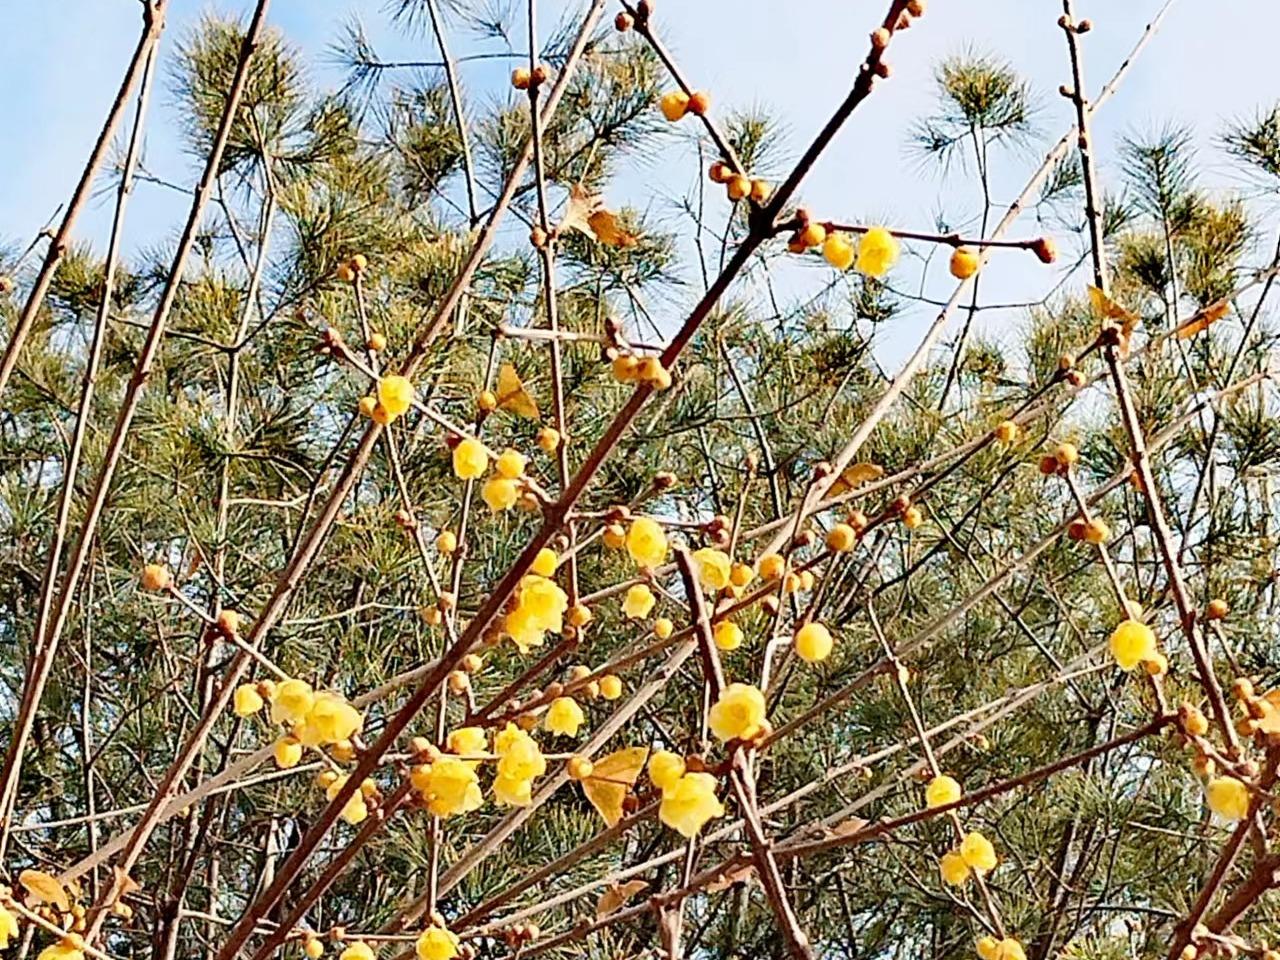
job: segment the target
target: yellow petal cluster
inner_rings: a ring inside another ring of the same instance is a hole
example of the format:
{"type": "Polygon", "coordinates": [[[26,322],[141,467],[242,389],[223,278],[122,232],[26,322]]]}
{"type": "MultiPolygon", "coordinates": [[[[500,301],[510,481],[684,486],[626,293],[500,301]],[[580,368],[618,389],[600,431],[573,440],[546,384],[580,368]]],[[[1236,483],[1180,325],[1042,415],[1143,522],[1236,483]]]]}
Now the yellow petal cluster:
{"type": "Polygon", "coordinates": [[[483,803],[483,797],[475,768],[477,764],[449,755],[443,755],[430,764],[416,769],[414,777],[414,783],[431,813],[444,818],[466,813],[479,808],[483,803]]]}
{"type": "Polygon", "coordinates": [[[625,541],[628,552],[636,564],[643,568],[655,568],[665,561],[668,551],[668,543],[664,530],[658,522],[648,517],[640,517],[633,522],[627,531],[625,541]]]}
{"type": "Polygon", "coordinates": [[[452,464],[455,475],[459,478],[465,480],[477,479],[483,475],[488,465],[488,455],[483,445],[479,440],[472,438],[464,438],[454,448],[452,454],[452,464]]]}
{"type": "Polygon", "coordinates": [[[683,773],[663,791],[659,811],[659,820],[688,839],[698,834],[707,821],[724,815],[724,807],[715,794],[717,782],[713,775],[705,772],[683,773]]]}
{"type": "Polygon", "coordinates": [[[1149,626],[1138,620],[1126,619],[1117,626],[1111,635],[1109,642],[1109,650],[1121,669],[1128,671],[1132,670],[1142,662],[1153,658],[1157,651],[1156,636],[1149,626]]]}
{"type": "Polygon", "coordinates": [[[521,581],[516,593],[516,605],[504,618],[504,630],[516,644],[522,653],[527,653],[531,647],[542,646],[546,632],[560,632],[563,628],[564,615],[568,607],[568,596],[554,581],[537,574],[527,574],[521,581]]]}
{"type": "Polygon", "coordinates": [[[544,725],[549,732],[572,737],[576,735],[585,718],[582,709],[572,697],[562,696],[553,700],[548,709],[544,719],[544,725]]]}
{"type": "Polygon", "coordinates": [[[732,563],[728,555],[722,551],[712,548],[704,548],[695,551],[692,555],[701,585],[707,589],[715,591],[723,589],[729,585],[732,563]]]}
{"type": "Polygon", "coordinates": [[[409,410],[414,400],[414,389],[411,383],[407,378],[397,375],[389,375],[381,378],[377,386],[377,393],[378,403],[392,420],[401,416],[409,410]]]}
{"type": "Polygon", "coordinates": [[[656,599],[648,586],[644,584],[635,584],[630,587],[625,595],[622,609],[625,616],[630,619],[641,619],[648,615],[656,603],[656,599]]]}
{"type": "Polygon", "coordinates": [[[415,943],[415,952],[418,960],[452,960],[459,955],[460,942],[457,936],[446,928],[434,924],[423,931],[415,943]]]}
{"type": "Polygon", "coordinates": [[[312,706],[298,728],[296,735],[303,745],[314,747],[334,744],[348,739],[360,730],[363,724],[363,715],[340,694],[332,691],[322,691],[314,695],[312,706]]]}
{"type": "Polygon", "coordinates": [[[1250,796],[1247,787],[1239,780],[1229,776],[1220,776],[1212,779],[1206,784],[1206,800],[1212,812],[1225,819],[1235,821],[1241,820],[1248,816],[1250,805],[1250,796]]]}
{"type": "MultiPolygon", "coordinates": [[[[346,800],[340,815],[348,824],[357,825],[367,818],[369,811],[362,790],[357,790],[346,800]]],[[[326,796],[331,801],[335,799],[349,779],[349,775],[343,774],[335,778],[326,789],[326,796]]]]}
{"type": "Polygon", "coordinates": [[[494,751],[498,755],[497,772],[493,785],[495,796],[501,803],[514,806],[527,806],[531,801],[531,784],[533,779],[546,773],[546,761],[538,745],[528,733],[509,722],[503,730],[496,734],[494,741],[494,751]]]}
{"type": "Polygon", "coordinates": [[[724,689],[709,714],[709,724],[716,737],[725,742],[735,739],[745,740],[753,738],[762,731],[766,715],[766,703],[762,692],[751,684],[733,683],[724,689]]]}
{"type": "Polygon", "coordinates": [[[864,235],[858,247],[856,267],[859,272],[867,276],[879,278],[888,273],[898,259],[900,248],[898,240],[884,227],[876,226],[869,229],[864,235]]]}

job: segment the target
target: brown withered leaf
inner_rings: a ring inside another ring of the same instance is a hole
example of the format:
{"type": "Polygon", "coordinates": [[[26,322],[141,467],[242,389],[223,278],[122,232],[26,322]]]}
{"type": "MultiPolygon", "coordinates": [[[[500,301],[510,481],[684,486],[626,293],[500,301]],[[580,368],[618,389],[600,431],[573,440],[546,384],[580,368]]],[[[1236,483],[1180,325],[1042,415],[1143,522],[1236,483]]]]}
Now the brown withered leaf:
{"type": "Polygon", "coordinates": [[[1120,320],[1122,334],[1127,337],[1138,325],[1140,318],[1119,304],[1096,286],[1090,285],[1087,290],[1094,313],[1108,320],[1120,320]]]}
{"type": "Polygon", "coordinates": [[[1178,339],[1188,339],[1206,330],[1214,323],[1226,316],[1229,312],[1230,306],[1227,301],[1223,300],[1204,307],[1191,318],[1176,328],[1174,336],[1178,339]]]}
{"type": "Polygon", "coordinates": [[[599,898],[596,905],[596,918],[600,919],[613,913],[625,905],[631,898],[647,889],[649,883],[639,880],[632,880],[622,884],[612,883],[599,898]]]}
{"type": "Polygon", "coordinates": [[[37,906],[44,904],[54,905],[63,913],[70,911],[70,901],[62,884],[53,876],[42,871],[27,868],[20,873],[18,879],[20,884],[27,892],[26,900],[29,906],[37,906]]]}
{"type": "Polygon", "coordinates": [[[755,874],[754,864],[744,864],[725,871],[704,887],[708,893],[720,892],[728,889],[736,884],[750,882],[755,874]]]}
{"type": "Polygon", "coordinates": [[[512,364],[504,362],[499,369],[497,399],[499,408],[529,419],[539,419],[539,410],[537,404],[529,393],[512,364]]]}
{"type": "Polygon", "coordinates": [[[623,248],[635,246],[638,239],[623,227],[619,216],[605,207],[603,197],[597,194],[590,194],[580,183],[571,188],[569,201],[557,231],[561,233],[573,228],[608,246],[623,248]]]}
{"type": "Polygon", "coordinates": [[[831,838],[835,838],[851,836],[857,834],[866,828],[869,822],[860,818],[852,817],[830,828],[825,831],[827,836],[831,838]]]}

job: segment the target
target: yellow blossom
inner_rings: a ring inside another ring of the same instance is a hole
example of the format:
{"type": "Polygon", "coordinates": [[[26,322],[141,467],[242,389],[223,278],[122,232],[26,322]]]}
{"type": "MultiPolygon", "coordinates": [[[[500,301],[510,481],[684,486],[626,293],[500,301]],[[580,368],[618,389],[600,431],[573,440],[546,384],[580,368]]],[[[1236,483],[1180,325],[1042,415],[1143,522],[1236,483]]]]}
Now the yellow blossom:
{"type": "Polygon", "coordinates": [[[443,755],[434,761],[419,781],[424,785],[421,791],[430,812],[438,816],[447,817],[465,813],[479,808],[484,803],[474,764],[449,755],[443,755]]]}
{"type": "Polygon", "coordinates": [[[276,686],[272,699],[271,720],[276,723],[296,724],[302,722],[310,711],[314,701],[314,692],[312,686],[305,681],[291,678],[283,681],[276,686]]]}
{"type": "Polygon", "coordinates": [[[538,551],[530,568],[531,573],[548,578],[554,575],[557,565],[557,557],[555,551],[545,547],[538,551]]]}
{"type": "Polygon", "coordinates": [[[733,651],[742,645],[744,638],[743,630],[735,623],[729,620],[723,620],[716,623],[713,629],[713,637],[716,647],[722,651],[733,651]]]}
{"type": "Polygon", "coordinates": [[[414,388],[407,378],[397,375],[389,375],[380,379],[377,388],[377,394],[378,402],[389,416],[394,419],[406,413],[411,407],[414,397],[414,388]]]}
{"type": "Polygon", "coordinates": [[[315,695],[313,705],[306,717],[299,732],[299,738],[305,746],[317,746],[337,743],[348,739],[361,729],[363,724],[363,715],[340,694],[330,691],[323,691],[315,695]]]}
{"type": "Polygon", "coordinates": [[[722,741],[737,739],[750,739],[759,733],[765,720],[766,704],[762,692],[755,686],[739,683],[732,683],[724,690],[710,712],[709,721],[713,733],[722,741]]]}
{"type": "Polygon", "coordinates": [[[562,696],[553,700],[548,709],[544,719],[544,725],[549,732],[570,736],[576,736],[579,728],[585,719],[582,709],[573,698],[562,696]]]}
{"type": "Polygon", "coordinates": [[[292,737],[284,737],[277,741],[273,748],[273,755],[276,765],[283,770],[296,766],[302,759],[303,749],[300,743],[292,737]]]}
{"type": "Polygon", "coordinates": [[[665,561],[668,551],[668,544],[664,530],[658,522],[648,517],[642,517],[635,520],[627,531],[625,540],[627,549],[637,566],[649,568],[657,567],[665,561]]]}
{"type": "Polygon", "coordinates": [[[472,438],[465,438],[459,442],[453,450],[452,457],[452,464],[455,475],[461,479],[468,480],[477,479],[483,475],[488,465],[488,455],[483,445],[479,440],[472,438]]]}
{"type": "Polygon", "coordinates": [[[997,865],[997,858],[994,847],[990,841],[980,832],[974,831],[966,834],[963,839],[959,851],[965,862],[970,868],[979,873],[987,873],[997,865]]]}
{"type": "Polygon", "coordinates": [[[545,773],[546,762],[538,745],[528,733],[509,721],[505,728],[495,736],[494,749],[499,757],[497,768],[498,776],[514,780],[530,780],[545,773]]]}
{"type": "Polygon", "coordinates": [[[833,646],[833,641],[829,630],[822,624],[815,622],[810,622],[803,625],[796,633],[794,637],[794,645],[797,655],[807,662],[813,663],[825,660],[831,653],[833,646]]]}
{"type": "Polygon", "coordinates": [[[857,257],[857,270],[865,275],[873,277],[882,277],[890,270],[898,259],[900,248],[898,240],[884,227],[876,226],[869,229],[863,236],[858,248],[857,257]]]}
{"type": "Polygon", "coordinates": [[[1228,820],[1241,820],[1248,816],[1250,805],[1250,795],[1247,787],[1239,780],[1229,776],[1220,776],[1212,779],[1206,784],[1206,799],[1209,807],[1216,814],[1228,820]]]}
{"type": "Polygon", "coordinates": [[[925,795],[927,808],[931,809],[951,804],[960,799],[962,792],[961,785],[953,778],[944,774],[933,778],[926,787],[925,795]]]}
{"type": "Polygon", "coordinates": [[[463,757],[470,757],[483,756],[487,750],[487,733],[483,727],[462,727],[450,733],[446,741],[449,751],[463,757]]]}
{"type": "Polygon", "coordinates": [[[614,674],[608,674],[601,677],[599,682],[601,695],[605,700],[610,701],[618,699],[622,695],[623,689],[623,683],[620,677],[614,674]]]}
{"type": "Polygon", "coordinates": [[[516,481],[505,477],[495,476],[487,480],[483,485],[481,491],[481,496],[492,511],[499,512],[509,509],[514,506],[519,499],[520,491],[516,481]]]}
{"type": "Polygon", "coordinates": [[[729,557],[722,551],[711,548],[703,548],[693,553],[692,557],[695,562],[700,582],[703,587],[710,590],[720,590],[729,585],[732,563],[729,557]]]}
{"type": "Polygon", "coordinates": [[[940,872],[943,880],[948,884],[957,886],[964,883],[970,875],[970,867],[959,852],[952,850],[942,856],[939,862],[940,872]]]}
{"type": "Polygon", "coordinates": [[[446,928],[434,924],[423,931],[416,941],[415,950],[418,960],[451,960],[458,955],[460,943],[458,937],[446,928]]]}
{"type": "MultiPolygon", "coordinates": [[[[363,791],[357,790],[347,799],[339,815],[351,825],[357,825],[368,817],[368,809],[363,791]]],[[[337,797],[349,779],[347,774],[336,776],[326,789],[326,796],[331,801],[337,797]]]]}
{"type": "Polygon", "coordinates": [[[992,935],[985,935],[976,941],[975,948],[980,960],[996,960],[996,956],[999,946],[999,942],[992,935]]]}
{"type": "Polygon", "coordinates": [[[508,479],[517,479],[524,475],[527,463],[527,458],[514,449],[507,449],[496,458],[494,466],[497,473],[501,476],[508,479]]]}
{"type": "Polygon", "coordinates": [[[257,689],[255,684],[242,684],[235,689],[233,705],[236,716],[247,717],[259,712],[264,706],[264,701],[257,689]]]}
{"type": "Polygon", "coordinates": [[[1020,942],[1014,938],[1007,937],[997,943],[995,954],[995,960],[1026,960],[1025,950],[1020,942]]]}
{"type": "Polygon", "coordinates": [[[59,941],[44,948],[38,955],[38,960],[84,960],[84,953],[81,948],[83,941],[78,935],[64,936],[59,941]]]}
{"type": "Polygon", "coordinates": [[[348,945],[340,954],[338,960],[374,960],[374,953],[367,943],[361,940],[357,940],[348,945]]]}
{"type": "Polygon", "coordinates": [[[716,778],[707,772],[684,774],[663,792],[659,813],[660,820],[687,838],[695,836],[709,819],[724,816],[724,807],[715,794],[716,778]]]}
{"type": "Polygon", "coordinates": [[[19,935],[19,928],[17,920],[7,908],[0,906],[0,949],[7,949],[11,939],[19,935]]]}
{"type": "Polygon", "coordinates": [[[648,764],[648,771],[650,779],[659,790],[665,791],[673,787],[686,771],[686,765],[683,757],[673,752],[667,751],[657,751],[650,758],[648,764]]]}
{"type": "Polygon", "coordinates": [[[622,609],[628,619],[641,619],[648,615],[656,603],[656,599],[647,585],[643,584],[637,584],[630,587],[625,596],[622,609]]]}
{"type": "Polygon", "coordinates": [[[493,780],[493,789],[495,797],[501,803],[511,806],[527,806],[531,804],[531,780],[499,776],[493,780]]]}
{"type": "Polygon", "coordinates": [[[1122,670],[1132,670],[1142,661],[1148,659],[1156,653],[1156,638],[1151,628],[1140,621],[1132,619],[1125,619],[1114,629],[1109,641],[1109,650],[1122,670]]]}

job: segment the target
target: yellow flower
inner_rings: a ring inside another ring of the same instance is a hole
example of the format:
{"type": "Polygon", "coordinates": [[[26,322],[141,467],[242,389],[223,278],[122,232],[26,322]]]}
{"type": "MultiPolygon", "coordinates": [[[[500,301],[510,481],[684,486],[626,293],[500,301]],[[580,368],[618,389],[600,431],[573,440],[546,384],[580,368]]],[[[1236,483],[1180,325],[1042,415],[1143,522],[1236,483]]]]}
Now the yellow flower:
{"type": "Polygon", "coordinates": [[[686,771],[686,765],[684,759],[681,755],[668,751],[657,751],[650,758],[648,764],[648,771],[650,779],[659,790],[664,791],[671,789],[686,771]]]}
{"type": "Polygon", "coordinates": [[[504,616],[503,629],[511,639],[515,642],[521,653],[528,653],[531,647],[543,645],[545,631],[535,624],[533,615],[529,609],[518,607],[504,616]]]}
{"type": "Polygon", "coordinates": [[[1229,776],[1221,776],[1211,779],[1206,786],[1206,797],[1208,805],[1214,813],[1228,820],[1241,820],[1248,816],[1250,807],[1250,797],[1248,789],[1241,781],[1229,776]]]}
{"type": "Polygon", "coordinates": [[[516,608],[504,617],[504,629],[522,651],[526,653],[531,646],[540,646],[543,642],[543,634],[548,631],[558,632],[563,629],[563,619],[568,606],[567,594],[553,581],[537,574],[529,574],[522,578],[516,597],[516,608]]]}
{"type": "Polygon", "coordinates": [[[997,865],[997,857],[992,843],[980,832],[974,831],[966,834],[962,841],[959,851],[965,862],[973,871],[980,873],[987,873],[997,865]]]}
{"type": "Polygon", "coordinates": [[[273,754],[276,765],[282,769],[288,769],[297,765],[302,759],[303,749],[300,743],[292,737],[283,737],[274,744],[273,754]]]}
{"type": "Polygon", "coordinates": [[[755,686],[734,682],[724,689],[709,715],[709,723],[714,734],[722,741],[737,739],[750,739],[759,733],[765,720],[766,704],[762,692],[755,686]]]}
{"type": "Polygon", "coordinates": [[[623,682],[619,676],[612,674],[608,674],[601,677],[599,682],[601,696],[607,701],[617,700],[623,694],[623,682]]]}
{"type": "Polygon", "coordinates": [[[16,919],[10,911],[4,907],[0,905],[0,949],[7,949],[10,943],[10,940],[19,935],[19,927],[16,919]]]}
{"type": "Polygon", "coordinates": [[[1026,960],[1025,950],[1019,941],[1014,938],[1006,937],[997,944],[995,952],[995,960],[1026,960]]]}
{"type": "Polygon", "coordinates": [[[625,597],[622,610],[628,619],[641,619],[648,615],[656,603],[656,599],[647,585],[643,584],[636,584],[629,588],[625,597]]]}
{"type": "Polygon", "coordinates": [[[1150,627],[1138,620],[1126,619],[1115,628],[1109,640],[1109,650],[1122,670],[1131,671],[1141,662],[1153,656],[1156,652],[1156,639],[1154,633],[1150,627]]]}
{"type": "Polygon", "coordinates": [[[287,679],[277,685],[272,698],[271,720],[276,723],[296,724],[302,722],[310,711],[314,701],[314,692],[312,686],[305,681],[297,679],[287,679]]]}
{"type": "Polygon", "coordinates": [[[493,782],[494,797],[501,803],[512,806],[527,806],[531,804],[531,779],[519,779],[502,776],[497,776],[493,782]]]}
{"type": "Polygon", "coordinates": [[[815,622],[810,622],[803,625],[796,633],[794,639],[794,646],[797,654],[804,660],[811,663],[823,661],[830,655],[833,647],[833,641],[829,630],[822,624],[815,622]]]}
{"type": "Polygon", "coordinates": [[[663,95],[659,102],[661,111],[666,119],[671,122],[677,121],[683,117],[688,110],[690,97],[682,91],[672,91],[663,95]]]}
{"type": "Polygon", "coordinates": [[[993,936],[985,935],[976,941],[975,948],[980,960],[995,960],[999,946],[999,942],[993,936]]]}
{"type": "Polygon", "coordinates": [[[762,578],[769,580],[777,580],[783,577],[787,564],[785,558],[778,554],[770,553],[762,557],[759,562],[759,572],[762,578]]]}
{"type": "Polygon", "coordinates": [[[529,569],[534,574],[549,578],[555,573],[558,560],[556,553],[551,549],[543,547],[536,555],[529,569]]]}
{"type": "Polygon", "coordinates": [[[704,588],[711,590],[720,590],[729,585],[732,565],[730,558],[722,551],[711,548],[703,548],[693,553],[692,557],[695,562],[700,582],[704,588]]]}
{"type": "Polygon", "coordinates": [[[723,620],[716,623],[713,629],[713,636],[716,647],[722,651],[731,651],[740,647],[743,642],[744,636],[743,632],[737,624],[729,620],[723,620]]]}
{"type": "Polygon", "coordinates": [[[348,945],[339,955],[339,960],[374,960],[374,953],[367,943],[361,940],[357,940],[348,945]]]}
{"type": "Polygon", "coordinates": [[[882,277],[892,268],[899,256],[900,246],[896,238],[884,227],[874,226],[867,231],[859,244],[857,256],[857,270],[865,275],[873,277],[882,277]]]}
{"type": "Polygon", "coordinates": [[[237,687],[234,694],[234,711],[236,715],[243,718],[253,715],[262,709],[264,705],[264,700],[257,690],[256,685],[247,683],[237,687]]]}
{"type": "Polygon", "coordinates": [[[684,773],[669,789],[664,790],[659,812],[660,820],[687,838],[691,838],[699,832],[708,820],[725,815],[724,807],[715,795],[716,778],[708,773],[684,773]]]}
{"type": "Polygon", "coordinates": [[[460,943],[458,937],[447,929],[433,924],[420,935],[415,944],[415,950],[418,960],[451,960],[458,955],[460,943]]]}
{"type": "Polygon", "coordinates": [[[519,486],[515,480],[495,475],[482,485],[481,496],[492,511],[499,512],[509,509],[519,500],[519,486]]]}
{"type": "Polygon", "coordinates": [[[573,698],[561,696],[553,700],[548,709],[544,719],[544,725],[549,732],[570,736],[576,736],[579,728],[585,719],[583,711],[573,698]]]}
{"type": "Polygon", "coordinates": [[[840,271],[846,270],[853,264],[855,255],[854,246],[846,234],[834,231],[827,235],[823,243],[823,255],[827,262],[840,271]]]}
{"type": "Polygon", "coordinates": [[[380,379],[377,388],[377,394],[378,402],[392,419],[399,417],[408,411],[412,405],[414,398],[414,388],[407,378],[397,375],[389,375],[380,379]]]}
{"type": "Polygon", "coordinates": [[[84,960],[84,953],[81,947],[83,941],[78,935],[74,935],[74,939],[70,936],[64,937],[56,943],[45,947],[38,956],[38,960],[84,960]]]}
{"type": "Polygon", "coordinates": [[[970,867],[959,852],[952,850],[942,856],[939,862],[940,871],[942,878],[947,884],[955,886],[961,885],[968,879],[970,872],[970,867]]]}
{"type": "Polygon", "coordinates": [[[340,694],[330,691],[322,691],[315,696],[313,705],[299,731],[299,738],[305,746],[317,746],[336,743],[348,739],[363,727],[363,715],[340,694]]]}
{"type": "Polygon", "coordinates": [[[495,736],[494,749],[498,755],[497,772],[499,777],[515,780],[530,780],[545,773],[546,762],[538,745],[528,733],[509,721],[505,728],[495,736]]]}
{"type": "Polygon", "coordinates": [[[953,778],[947,775],[939,775],[931,780],[926,788],[925,795],[927,808],[932,809],[953,803],[960,799],[962,792],[961,785],[953,778]]]}
{"type": "Polygon", "coordinates": [[[479,808],[484,802],[475,768],[476,764],[466,762],[453,756],[445,755],[438,758],[418,780],[423,783],[422,795],[427,802],[429,811],[438,816],[447,817],[465,813],[479,808]]]}
{"type": "MultiPolygon", "coordinates": [[[[351,825],[357,825],[367,818],[368,810],[363,790],[357,790],[348,798],[339,815],[351,825]]],[[[349,779],[348,775],[344,774],[335,777],[326,788],[326,797],[331,801],[335,799],[349,779]]]]}
{"type": "Polygon", "coordinates": [[[517,479],[524,475],[527,463],[527,458],[514,449],[507,449],[496,458],[494,466],[499,475],[508,479],[517,479]]]}
{"type": "Polygon", "coordinates": [[[483,727],[462,727],[450,733],[446,741],[449,751],[463,757],[483,756],[487,750],[487,734],[483,727]]]}
{"type": "Polygon", "coordinates": [[[483,475],[488,466],[488,455],[482,443],[474,438],[465,438],[454,447],[452,455],[452,465],[456,476],[464,480],[477,479],[483,475]]]}
{"type": "Polygon", "coordinates": [[[668,551],[668,543],[664,530],[658,522],[650,518],[640,517],[632,523],[626,534],[626,547],[633,560],[638,566],[650,568],[657,567],[665,561],[668,551]]]}

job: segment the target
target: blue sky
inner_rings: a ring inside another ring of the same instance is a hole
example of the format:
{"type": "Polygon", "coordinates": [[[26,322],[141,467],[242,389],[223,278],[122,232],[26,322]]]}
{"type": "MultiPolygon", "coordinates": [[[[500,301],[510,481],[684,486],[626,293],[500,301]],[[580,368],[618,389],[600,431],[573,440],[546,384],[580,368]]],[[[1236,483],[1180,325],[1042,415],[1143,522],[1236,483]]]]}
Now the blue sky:
{"type": "MultiPolygon", "coordinates": [[[[928,229],[941,209],[955,221],[976,212],[975,185],[960,171],[944,178],[919,163],[905,148],[912,122],[935,106],[931,69],[940,58],[970,47],[1005,58],[1030,81],[1038,97],[1037,125],[1045,144],[1057,139],[1071,122],[1071,106],[1055,92],[1068,76],[1058,0],[931,0],[927,17],[893,43],[893,76],[860,111],[804,186],[804,202],[825,218],[873,219],[928,229]]],[[[69,195],[137,37],[138,0],[59,0],[27,5],[0,36],[0,82],[7,91],[4,148],[0,152],[0,242],[24,245],[69,195]]],[[[658,0],[661,31],[688,74],[714,95],[717,108],[760,105],[786,117],[785,155],[794,156],[843,95],[865,48],[865,37],[885,8],[885,0],[854,0],[837,4],[816,0],[658,0]]],[[[1265,0],[1233,2],[1230,24],[1205,0],[1178,0],[1156,40],[1095,125],[1105,183],[1116,182],[1115,147],[1120,136],[1174,121],[1195,130],[1206,188],[1227,193],[1248,187],[1214,142],[1224,123],[1280,101],[1280,71],[1269,68],[1280,11],[1265,0]]],[[[344,19],[359,14],[385,56],[433,57],[429,40],[397,38],[386,29],[381,0],[275,0],[270,19],[305,53],[316,87],[334,87],[341,79],[323,55],[344,19]]],[[[1078,0],[1078,12],[1096,24],[1085,40],[1088,80],[1096,91],[1127,53],[1162,0],[1078,0]]],[[[651,159],[627,172],[611,200],[653,208],[688,191],[694,172],[690,165],[651,159]]],[[[168,180],[191,183],[196,167],[177,142],[178,118],[166,80],[150,121],[145,163],[168,180]]],[[[136,251],[171,237],[185,210],[181,197],[144,184],[130,213],[130,247],[136,251]]],[[[1014,299],[1041,294],[1050,284],[1030,257],[1001,257],[988,269],[990,295],[1014,299]]],[[[245,14],[249,0],[172,0],[164,51],[206,11],[245,14]]],[[[1034,153],[1002,155],[995,162],[995,199],[1011,200],[1040,156],[1039,141],[1034,153]]],[[[504,96],[505,66],[481,63],[463,68],[471,98],[504,96]]],[[[102,242],[111,211],[105,194],[87,214],[78,235],[102,242]]],[[[459,29],[453,35],[455,53],[500,50],[459,29]]],[[[548,31],[563,2],[546,0],[539,17],[548,31]]],[[[926,284],[931,291],[946,294],[945,268],[935,268],[926,284]]],[[[1015,236],[1040,232],[1029,216],[1015,236]]]]}

